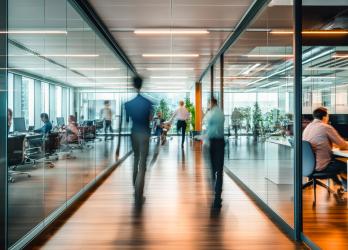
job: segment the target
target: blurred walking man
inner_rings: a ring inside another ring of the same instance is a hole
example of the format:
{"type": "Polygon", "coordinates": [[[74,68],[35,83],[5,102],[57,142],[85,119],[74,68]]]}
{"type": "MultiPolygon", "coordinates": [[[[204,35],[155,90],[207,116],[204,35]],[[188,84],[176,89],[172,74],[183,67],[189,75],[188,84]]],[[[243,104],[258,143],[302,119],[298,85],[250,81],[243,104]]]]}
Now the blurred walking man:
{"type": "Polygon", "coordinates": [[[112,113],[110,107],[109,109],[110,104],[110,100],[109,102],[108,100],[104,102],[105,107],[104,108],[101,112],[101,117],[105,119],[105,140],[107,140],[108,134],[108,128],[110,131],[111,135],[111,139],[115,138],[113,137],[112,120],[112,113]]]}
{"type": "MultiPolygon", "coordinates": [[[[126,121],[129,122],[129,117],[131,117],[133,124],[131,131],[131,138],[132,146],[134,153],[133,186],[134,184],[135,194],[134,196],[135,200],[135,207],[140,208],[145,201],[145,197],[143,196],[145,180],[146,164],[149,148],[149,140],[151,131],[150,128],[150,121],[152,121],[151,109],[152,103],[148,100],[139,94],[140,90],[142,86],[142,79],[137,76],[134,80],[134,88],[138,95],[132,100],[126,103],[125,102],[126,117],[126,121]]],[[[119,155],[121,127],[120,123],[119,136],[119,141],[116,153],[116,162],[119,155]]],[[[122,124],[122,118],[121,121],[122,124]]]]}
{"type": "Polygon", "coordinates": [[[190,117],[189,112],[184,106],[184,102],[182,101],[180,101],[180,107],[176,110],[171,119],[170,122],[171,122],[176,116],[178,120],[177,125],[177,131],[183,130],[182,131],[182,147],[184,147],[185,137],[187,123],[186,122],[190,117]]]}
{"type": "Polygon", "coordinates": [[[210,154],[212,175],[213,191],[215,188],[215,198],[213,204],[213,208],[220,209],[222,200],[221,199],[223,180],[224,153],[225,142],[224,137],[224,115],[221,109],[217,105],[217,100],[212,98],[211,103],[212,108],[207,115],[207,129],[206,136],[210,143],[210,154]]]}

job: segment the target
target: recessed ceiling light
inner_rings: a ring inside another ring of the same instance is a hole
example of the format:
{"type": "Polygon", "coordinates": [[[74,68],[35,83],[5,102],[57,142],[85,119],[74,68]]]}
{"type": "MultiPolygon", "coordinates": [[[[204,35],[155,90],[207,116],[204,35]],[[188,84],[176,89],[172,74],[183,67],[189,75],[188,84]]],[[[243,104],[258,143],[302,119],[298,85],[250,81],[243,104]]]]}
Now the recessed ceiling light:
{"type": "MultiPolygon", "coordinates": [[[[337,31],[328,30],[324,31],[302,31],[302,34],[348,34],[348,31],[337,31]]],[[[276,34],[293,34],[293,31],[272,31],[269,33],[276,34]]]]}
{"type": "Polygon", "coordinates": [[[133,84],[129,82],[120,82],[118,83],[76,83],[79,85],[116,85],[129,84],[133,84]]]}
{"type": "Polygon", "coordinates": [[[164,84],[162,85],[176,84],[185,84],[187,83],[174,82],[170,82],[164,83],[165,82],[161,83],[153,83],[156,84],[161,85],[164,84]]]}
{"type": "Polygon", "coordinates": [[[68,68],[71,70],[104,70],[106,71],[119,70],[119,68],[68,68]]]}
{"type": "Polygon", "coordinates": [[[157,89],[180,89],[183,87],[157,87],[157,89]]]}
{"type": "Polygon", "coordinates": [[[293,57],[293,55],[243,55],[241,56],[252,57],[293,57]]]}
{"type": "Polygon", "coordinates": [[[101,87],[104,88],[113,88],[117,89],[124,88],[134,88],[132,87],[101,87]]]}
{"type": "Polygon", "coordinates": [[[56,54],[58,55],[50,54],[45,54],[43,55],[39,55],[37,56],[48,57],[99,57],[99,55],[88,55],[86,54],[87,55],[80,54],[82,55],[62,55],[56,54]]]}
{"type": "Polygon", "coordinates": [[[63,78],[78,79],[87,79],[85,78],[90,79],[119,79],[128,78],[132,78],[127,76],[128,77],[121,76],[123,77],[50,77],[53,78],[63,78]]]}
{"type": "Polygon", "coordinates": [[[199,55],[197,54],[144,54],[141,56],[146,57],[199,57],[199,55]]]}
{"type": "MultiPolygon", "coordinates": [[[[231,76],[227,77],[223,77],[223,78],[228,79],[248,79],[263,78],[261,77],[247,76],[231,76]]],[[[220,79],[220,77],[215,77],[218,79],[220,79]]]]}
{"type": "Polygon", "coordinates": [[[134,33],[137,34],[206,34],[210,32],[206,30],[205,30],[135,30],[134,33]]]}
{"type": "Polygon", "coordinates": [[[170,71],[179,70],[193,70],[193,68],[147,68],[147,70],[156,71],[166,70],[170,71]]]}
{"type": "MultiPolygon", "coordinates": [[[[228,70],[231,71],[235,70],[238,71],[245,70],[248,68],[224,68],[224,70],[228,70]]],[[[251,70],[257,70],[255,71],[259,70],[257,71],[268,70],[272,70],[268,68],[255,68],[251,70]]]]}
{"type": "Polygon", "coordinates": [[[189,77],[177,77],[173,76],[172,78],[172,76],[164,77],[159,76],[157,77],[151,77],[149,78],[156,79],[185,79],[189,77]]]}
{"type": "Polygon", "coordinates": [[[15,34],[67,34],[67,31],[47,31],[41,30],[43,31],[0,31],[0,33],[15,34]]]}

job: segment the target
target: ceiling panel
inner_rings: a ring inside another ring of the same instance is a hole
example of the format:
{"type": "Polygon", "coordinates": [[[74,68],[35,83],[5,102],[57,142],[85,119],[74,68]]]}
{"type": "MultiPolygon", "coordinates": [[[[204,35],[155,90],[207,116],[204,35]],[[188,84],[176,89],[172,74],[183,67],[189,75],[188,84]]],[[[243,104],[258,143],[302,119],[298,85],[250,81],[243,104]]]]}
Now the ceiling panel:
{"type": "MultiPolygon", "coordinates": [[[[145,80],[146,85],[151,86],[151,82],[159,80],[150,78],[156,76],[183,76],[187,77],[187,88],[191,87],[194,82],[230,34],[230,32],[210,31],[209,34],[176,34],[170,35],[166,34],[146,35],[134,34],[134,29],[156,29],[183,28],[187,29],[194,28],[204,29],[215,28],[234,28],[250,6],[253,0],[178,0],[171,1],[156,0],[89,0],[89,2],[103,22],[110,30],[112,35],[140,74],[145,80]],[[142,54],[199,54],[199,57],[164,58],[150,57],[143,57],[142,54]],[[147,68],[194,68],[194,70],[178,71],[148,71],[147,68]],[[126,28],[130,31],[113,31],[117,28],[126,28]]],[[[174,77],[173,79],[166,79],[166,82],[177,81],[174,77]]]]}

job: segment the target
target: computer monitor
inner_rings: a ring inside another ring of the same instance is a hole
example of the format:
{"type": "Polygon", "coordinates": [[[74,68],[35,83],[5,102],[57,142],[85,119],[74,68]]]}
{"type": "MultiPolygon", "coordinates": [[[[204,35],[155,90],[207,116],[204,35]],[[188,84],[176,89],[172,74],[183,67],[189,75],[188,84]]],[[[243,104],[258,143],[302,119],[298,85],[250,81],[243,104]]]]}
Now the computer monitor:
{"type": "Polygon", "coordinates": [[[23,132],[27,132],[25,124],[25,118],[23,117],[19,117],[21,118],[13,118],[13,131],[23,132]]]}
{"type": "Polygon", "coordinates": [[[64,124],[64,117],[57,117],[57,123],[58,127],[62,127],[64,124]]]}

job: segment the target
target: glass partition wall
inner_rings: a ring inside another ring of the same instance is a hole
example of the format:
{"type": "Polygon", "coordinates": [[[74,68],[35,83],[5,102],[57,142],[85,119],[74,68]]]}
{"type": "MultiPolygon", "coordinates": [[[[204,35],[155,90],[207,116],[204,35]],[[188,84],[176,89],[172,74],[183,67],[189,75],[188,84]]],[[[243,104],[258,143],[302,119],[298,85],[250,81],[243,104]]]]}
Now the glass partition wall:
{"type": "MultiPolygon", "coordinates": [[[[224,101],[225,129],[230,132],[226,149],[225,166],[280,217],[290,228],[294,228],[294,160],[294,152],[287,140],[293,138],[292,120],[293,112],[293,96],[292,37],[277,37],[269,31],[278,28],[279,23],[288,25],[292,30],[292,22],[288,23],[287,19],[292,20],[292,6],[274,5],[266,7],[251,25],[224,55],[224,101]]],[[[215,76],[217,81],[219,76],[215,76]]]]}
{"type": "MultiPolygon", "coordinates": [[[[315,1],[305,1],[302,7],[302,110],[302,127],[304,128],[313,121],[312,112],[317,108],[322,107],[326,109],[329,114],[329,123],[338,133],[341,137],[347,140],[348,134],[347,76],[347,68],[348,62],[347,43],[348,39],[347,32],[348,5],[340,1],[332,1],[328,3],[319,3],[315,1]]],[[[332,181],[329,177],[318,179],[319,184],[314,191],[313,185],[303,189],[303,233],[321,249],[348,249],[348,244],[347,236],[348,232],[348,221],[347,194],[338,183],[332,181]],[[334,194],[330,194],[326,188],[330,188],[334,194]]],[[[338,162],[343,166],[347,166],[347,150],[339,150],[335,144],[333,148],[332,161],[338,162]]],[[[346,171],[335,171],[340,180],[347,177],[346,171]]],[[[303,184],[312,181],[304,176],[303,184]]],[[[324,136],[321,141],[330,140],[324,136]]],[[[304,170],[308,166],[302,166],[304,170]]]]}
{"type": "MultiPolygon", "coordinates": [[[[120,119],[125,113],[121,111],[125,102],[136,96],[130,84],[134,74],[108,48],[66,0],[22,1],[8,0],[8,29],[15,32],[8,34],[8,88],[7,97],[10,116],[7,157],[8,163],[8,243],[9,249],[18,249],[33,233],[41,230],[103,175],[114,163],[120,119]]],[[[121,158],[131,150],[129,139],[129,125],[123,118],[120,157],[121,158]]]]}

